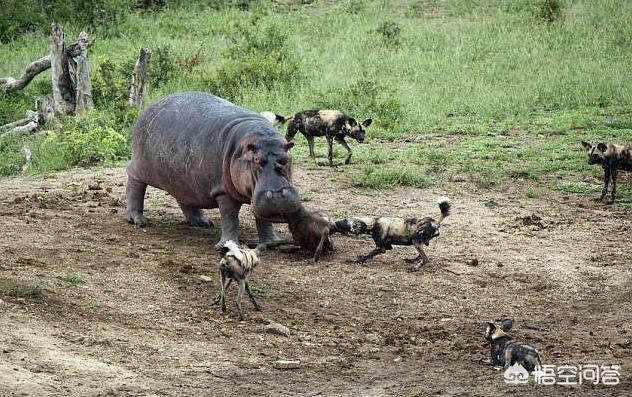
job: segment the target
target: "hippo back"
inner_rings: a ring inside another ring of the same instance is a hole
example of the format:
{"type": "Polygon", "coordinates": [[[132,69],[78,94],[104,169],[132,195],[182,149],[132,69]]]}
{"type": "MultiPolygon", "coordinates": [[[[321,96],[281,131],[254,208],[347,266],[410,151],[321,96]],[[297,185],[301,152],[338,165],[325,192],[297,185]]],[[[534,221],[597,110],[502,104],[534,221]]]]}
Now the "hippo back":
{"type": "Polygon", "coordinates": [[[179,203],[204,208],[216,207],[216,204],[209,194],[213,187],[222,184],[222,166],[225,159],[230,157],[239,141],[246,136],[268,136],[278,140],[279,135],[269,122],[257,113],[237,106],[221,98],[206,93],[190,92],[171,95],[158,101],[143,112],[139,118],[134,129],[132,144],[132,160],[128,168],[128,174],[138,180],[150,185],[167,191],[177,199],[179,203]]]}

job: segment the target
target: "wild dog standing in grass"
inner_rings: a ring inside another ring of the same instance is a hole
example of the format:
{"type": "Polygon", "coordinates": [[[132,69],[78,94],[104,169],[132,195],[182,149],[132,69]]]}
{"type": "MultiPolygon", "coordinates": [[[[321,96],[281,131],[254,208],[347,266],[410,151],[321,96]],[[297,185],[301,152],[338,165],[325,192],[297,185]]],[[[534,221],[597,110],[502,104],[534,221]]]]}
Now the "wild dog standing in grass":
{"type": "Polygon", "coordinates": [[[309,146],[310,155],[315,162],[316,158],[314,148],[314,137],[325,136],[328,144],[328,155],[329,165],[333,165],[333,142],[334,140],[343,146],[347,152],[344,163],[349,164],[351,158],[352,152],[349,146],[345,140],[345,136],[350,136],[355,139],[361,144],[365,138],[365,131],[372,123],[372,119],[367,119],[359,123],[353,118],[339,111],[333,110],[308,110],[295,114],[288,126],[286,138],[290,142],[298,132],[302,133],[307,139],[309,146]]]}
{"type": "Polygon", "coordinates": [[[506,368],[518,363],[529,372],[533,372],[537,368],[542,366],[541,358],[537,350],[533,347],[523,343],[517,342],[499,326],[488,321],[485,333],[485,337],[490,345],[490,355],[492,364],[495,366],[506,368]]]}
{"type": "Polygon", "coordinates": [[[248,295],[256,310],[260,311],[261,308],[256,301],[250,289],[249,280],[251,273],[260,261],[258,255],[262,251],[238,246],[234,241],[229,240],[222,246],[221,251],[222,258],[219,263],[218,267],[221,283],[220,293],[215,300],[215,304],[219,303],[223,313],[226,309],[225,300],[225,294],[226,290],[233,280],[237,283],[237,297],[236,304],[238,315],[240,321],[244,319],[242,311],[241,303],[244,291],[248,293],[248,295]]]}
{"type": "Polygon", "coordinates": [[[598,200],[603,200],[608,191],[609,182],[612,181],[611,199],[609,203],[614,203],[616,194],[616,183],[618,170],[632,171],[632,147],[619,145],[610,143],[606,144],[605,143],[591,144],[582,140],[582,145],[588,152],[588,157],[587,162],[591,165],[600,163],[604,171],[604,185],[601,196],[598,200]]]}
{"type": "Polygon", "coordinates": [[[358,262],[363,263],[375,256],[392,249],[392,245],[413,245],[418,253],[417,257],[405,260],[410,263],[415,263],[411,270],[418,270],[429,260],[423,250],[423,245],[428,245],[431,240],[439,235],[439,229],[442,222],[450,213],[451,205],[447,197],[443,197],[438,200],[440,215],[437,220],[427,217],[420,219],[414,218],[374,217],[347,217],[335,221],[334,231],[342,233],[363,234],[371,235],[376,245],[375,249],[369,253],[358,257],[358,262]]]}

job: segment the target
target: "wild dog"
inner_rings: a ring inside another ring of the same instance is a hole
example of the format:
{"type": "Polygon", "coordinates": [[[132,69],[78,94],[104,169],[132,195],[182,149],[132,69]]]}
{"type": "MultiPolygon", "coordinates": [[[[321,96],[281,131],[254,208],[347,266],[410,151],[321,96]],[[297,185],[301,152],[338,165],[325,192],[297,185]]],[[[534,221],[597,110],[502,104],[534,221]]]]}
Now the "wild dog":
{"type": "Polygon", "coordinates": [[[347,152],[344,163],[349,164],[352,154],[351,150],[344,137],[350,136],[360,143],[364,142],[365,136],[365,130],[373,123],[370,118],[358,123],[356,119],[336,110],[307,110],[295,114],[289,124],[286,135],[287,142],[291,141],[298,132],[302,133],[308,141],[310,154],[313,160],[316,161],[314,146],[314,137],[325,136],[328,144],[328,155],[329,165],[333,166],[333,144],[334,140],[345,148],[347,152]]]}
{"type": "Polygon", "coordinates": [[[358,262],[365,263],[368,259],[392,249],[392,245],[413,245],[418,254],[415,258],[404,260],[409,263],[415,263],[411,270],[418,270],[429,261],[423,249],[423,245],[428,245],[431,240],[439,235],[439,229],[442,222],[450,213],[451,205],[448,198],[442,197],[437,201],[440,211],[440,217],[436,220],[430,217],[425,217],[421,219],[414,218],[374,217],[347,217],[335,221],[334,231],[339,233],[364,234],[370,235],[374,240],[376,248],[367,254],[358,256],[358,262]]]}
{"type": "Polygon", "coordinates": [[[282,125],[293,118],[294,117],[289,117],[289,118],[282,115],[267,111],[263,111],[259,113],[261,114],[260,115],[267,119],[271,124],[276,125],[282,125]]]}
{"type": "Polygon", "coordinates": [[[581,143],[588,153],[587,163],[591,165],[596,164],[600,164],[604,171],[604,186],[599,201],[603,200],[607,193],[610,181],[612,182],[611,199],[609,203],[615,203],[617,177],[619,170],[632,171],[632,147],[619,145],[609,143],[607,144],[603,143],[593,144],[583,141],[581,143]]]}
{"type": "Polygon", "coordinates": [[[216,298],[214,304],[219,303],[223,313],[226,309],[225,300],[225,291],[234,279],[237,285],[237,298],[236,305],[239,321],[244,319],[241,303],[244,291],[247,292],[249,297],[257,311],[263,310],[256,301],[249,284],[249,279],[252,272],[260,262],[259,255],[262,250],[239,247],[234,241],[229,240],[222,246],[221,251],[222,258],[219,263],[218,267],[221,283],[220,293],[216,298]]]}
{"type": "Polygon", "coordinates": [[[333,221],[328,215],[321,212],[317,212],[309,211],[301,206],[298,211],[286,215],[286,220],[293,239],[284,239],[266,243],[260,248],[265,249],[288,244],[294,244],[313,254],[313,263],[318,262],[323,253],[333,250],[333,244],[330,238],[331,231],[334,227],[333,221]]]}
{"type": "Polygon", "coordinates": [[[490,354],[491,362],[494,366],[506,368],[518,363],[529,372],[533,372],[536,369],[542,366],[541,358],[537,350],[533,347],[523,343],[517,342],[499,326],[489,321],[486,326],[485,337],[490,346],[490,354]]]}

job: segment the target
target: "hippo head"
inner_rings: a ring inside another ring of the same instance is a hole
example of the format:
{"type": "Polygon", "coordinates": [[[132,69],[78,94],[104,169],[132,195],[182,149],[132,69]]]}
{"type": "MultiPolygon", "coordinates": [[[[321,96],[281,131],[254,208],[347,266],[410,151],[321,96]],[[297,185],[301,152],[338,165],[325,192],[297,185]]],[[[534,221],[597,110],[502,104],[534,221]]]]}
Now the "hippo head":
{"type": "Polygon", "coordinates": [[[275,222],[284,222],[285,214],[297,211],[301,205],[298,192],[291,182],[291,173],[292,167],[289,149],[293,146],[293,142],[289,143],[279,136],[278,138],[262,137],[253,137],[243,141],[240,149],[235,154],[230,166],[230,171],[232,183],[239,194],[246,197],[250,197],[251,210],[257,218],[275,222]]]}

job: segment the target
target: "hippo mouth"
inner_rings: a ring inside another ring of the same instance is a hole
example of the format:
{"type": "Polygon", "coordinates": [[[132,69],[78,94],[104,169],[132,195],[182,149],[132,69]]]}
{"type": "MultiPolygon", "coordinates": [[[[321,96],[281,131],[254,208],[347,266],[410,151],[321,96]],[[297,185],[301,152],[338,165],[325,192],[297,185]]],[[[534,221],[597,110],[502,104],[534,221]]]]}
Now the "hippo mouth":
{"type": "Polygon", "coordinates": [[[285,223],[288,214],[295,212],[300,206],[300,201],[298,193],[292,186],[287,186],[275,191],[271,190],[261,191],[254,195],[251,205],[251,210],[255,217],[259,219],[275,223],[285,223]]]}

